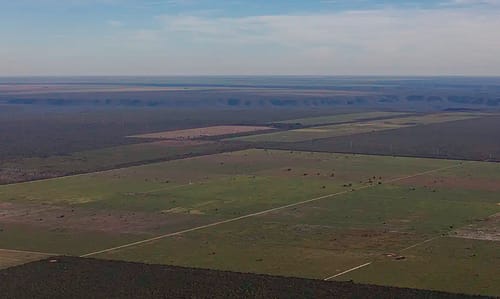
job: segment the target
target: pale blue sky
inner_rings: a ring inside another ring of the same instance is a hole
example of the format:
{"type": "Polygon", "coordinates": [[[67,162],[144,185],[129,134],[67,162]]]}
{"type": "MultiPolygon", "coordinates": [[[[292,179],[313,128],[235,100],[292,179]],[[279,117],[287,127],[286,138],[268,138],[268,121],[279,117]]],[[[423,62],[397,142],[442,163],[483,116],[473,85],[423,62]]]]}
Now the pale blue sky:
{"type": "Polygon", "coordinates": [[[500,0],[416,0],[412,1],[338,0],[141,0],[0,0],[0,76],[37,75],[229,75],[233,74],[334,75],[500,75],[500,0]]]}

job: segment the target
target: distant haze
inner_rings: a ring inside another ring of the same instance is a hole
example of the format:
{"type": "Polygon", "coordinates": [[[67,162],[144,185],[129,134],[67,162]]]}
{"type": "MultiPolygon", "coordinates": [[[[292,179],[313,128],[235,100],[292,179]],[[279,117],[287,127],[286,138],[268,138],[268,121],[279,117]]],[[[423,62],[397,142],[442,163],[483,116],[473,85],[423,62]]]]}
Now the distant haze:
{"type": "Polygon", "coordinates": [[[65,75],[441,75],[500,76],[500,0],[418,0],[412,1],[336,0],[278,0],[274,1],[206,0],[17,0],[4,2],[0,11],[0,76],[65,75]]]}

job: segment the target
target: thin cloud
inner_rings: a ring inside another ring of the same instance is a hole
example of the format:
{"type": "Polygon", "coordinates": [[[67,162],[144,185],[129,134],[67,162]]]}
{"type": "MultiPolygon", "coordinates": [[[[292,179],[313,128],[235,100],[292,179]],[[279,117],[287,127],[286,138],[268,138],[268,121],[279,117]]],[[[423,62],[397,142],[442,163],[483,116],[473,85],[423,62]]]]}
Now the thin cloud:
{"type": "Polygon", "coordinates": [[[116,28],[121,27],[124,25],[123,22],[115,20],[108,20],[107,23],[109,26],[114,27],[116,28]]]}

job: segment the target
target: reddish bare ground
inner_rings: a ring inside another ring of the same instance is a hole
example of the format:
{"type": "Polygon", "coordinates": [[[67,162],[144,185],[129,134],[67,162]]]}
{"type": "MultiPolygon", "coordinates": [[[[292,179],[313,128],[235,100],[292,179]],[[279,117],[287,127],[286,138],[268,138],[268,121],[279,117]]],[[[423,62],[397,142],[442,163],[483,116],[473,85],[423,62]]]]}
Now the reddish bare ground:
{"type": "Polygon", "coordinates": [[[396,184],[405,185],[419,186],[447,188],[454,189],[464,189],[479,190],[497,192],[495,191],[500,191],[500,180],[469,177],[449,177],[427,176],[418,176],[396,182],[396,184]]]}
{"type": "Polygon", "coordinates": [[[164,139],[193,139],[205,137],[219,136],[252,132],[268,130],[274,129],[270,127],[258,126],[227,126],[216,126],[199,128],[182,130],[170,131],[138,135],[130,136],[136,138],[164,139]]]}
{"type": "Polygon", "coordinates": [[[205,224],[210,220],[205,217],[198,215],[193,215],[169,213],[154,213],[123,211],[108,211],[45,205],[10,203],[5,203],[0,203],[0,224],[13,224],[28,225],[52,229],[58,229],[84,231],[94,231],[116,233],[145,234],[153,234],[167,230],[175,230],[182,229],[188,226],[205,224]]]}

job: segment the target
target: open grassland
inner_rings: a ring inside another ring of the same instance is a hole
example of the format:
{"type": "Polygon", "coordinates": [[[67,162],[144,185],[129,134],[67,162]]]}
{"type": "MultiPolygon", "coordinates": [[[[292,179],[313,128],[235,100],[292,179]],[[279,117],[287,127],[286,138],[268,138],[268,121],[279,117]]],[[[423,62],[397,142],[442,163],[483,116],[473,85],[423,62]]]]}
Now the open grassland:
{"type": "Polygon", "coordinates": [[[204,127],[191,129],[161,132],[138,135],[130,136],[135,138],[158,139],[172,139],[176,140],[193,139],[197,139],[205,137],[209,137],[238,134],[253,132],[269,130],[274,129],[270,127],[256,126],[236,126],[220,126],[204,127]]]}
{"type": "MultiPolygon", "coordinates": [[[[410,273],[414,273],[412,287],[427,287],[425,271],[419,271],[418,259],[414,260],[406,248],[420,249],[422,242],[443,236],[453,236],[453,242],[475,242],[464,238],[456,232],[465,227],[474,232],[474,224],[490,225],[485,220],[500,212],[497,187],[500,183],[500,164],[413,158],[266,150],[247,150],[132,167],[90,174],[9,185],[0,186],[0,203],[3,212],[0,216],[0,248],[83,255],[101,258],[301,277],[343,279],[348,276],[331,277],[369,262],[374,272],[360,278],[375,283],[405,286],[406,278],[383,281],[376,269],[377,264],[386,267],[383,261],[405,265],[410,273]]],[[[455,289],[443,280],[433,285],[433,289],[499,295],[498,289],[483,287],[494,283],[491,277],[499,264],[464,256],[471,268],[490,267],[483,272],[478,272],[472,282],[455,289]]],[[[498,251],[488,251],[489,260],[498,261],[498,251]]],[[[444,259],[452,262],[454,258],[453,252],[443,251],[444,259]]],[[[421,262],[435,258],[424,250],[421,262]]],[[[447,272],[453,271],[452,264],[442,262],[447,272]]],[[[364,267],[348,274],[363,273],[364,267]]]]}
{"type": "Polygon", "coordinates": [[[279,124],[299,124],[305,126],[314,126],[326,124],[332,124],[348,122],[355,122],[365,120],[381,118],[387,118],[405,115],[408,113],[396,112],[380,112],[375,112],[351,113],[334,115],[324,116],[305,118],[295,119],[277,122],[279,124]]]}
{"type": "MultiPolygon", "coordinates": [[[[98,256],[100,257],[154,263],[160,263],[249,272],[266,273],[314,278],[326,278],[362,264],[367,263],[434,237],[448,234],[456,227],[460,227],[488,216],[500,209],[488,199],[479,200],[472,194],[468,197],[455,200],[455,194],[449,193],[446,189],[417,191],[411,188],[390,184],[383,184],[373,188],[351,192],[298,207],[294,207],[259,216],[259,217],[222,225],[160,240],[152,243],[118,250],[98,256]]],[[[481,293],[477,284],[470,284],[467,293],[481,293]]],[[[487,274],[477,279],[487,283],[490,278],[487,274]]],[[[496,266],[491,264],[490,271],[496,266]]]]}
{"type": "Polygon", "coordinates": [[[460,113],[446,113],[401,117],[397,118],[358,122],[354,123],[312,127],[287,131],[248,136],[243,137],[239,137],[228,139],[234,141],[257,142],[297,142],[321,139],[381,131],[392,130],[423,125],[439,123],[443,123],[481,117],[484,114],[478,113],[460,113]]]}
{"type": "MultiPolygon", "coordinates": [[[[179,192],[201,188],[223,189],[232,187],[236,190],[253,181],[265,188],[279,187],[280,181],[291,186],[299,181],[315,184],[323,183],[326,187],[361,184],[367,184],[372,175],[381,180],[458,164],[454,161],[354,155],[256,150],[243,151],[165,162],[81,175],[1,186],[0,195],[3,200],[44,203],[87,204],[85,203],[110,200],[115,196],[124,196],[139,197],[165,192],[179,192]],[[295,181],[288,184],[287,180],[295,181]]],[[[306,190],[312,190],[312,188],[302,188],[306,190]]]]}

